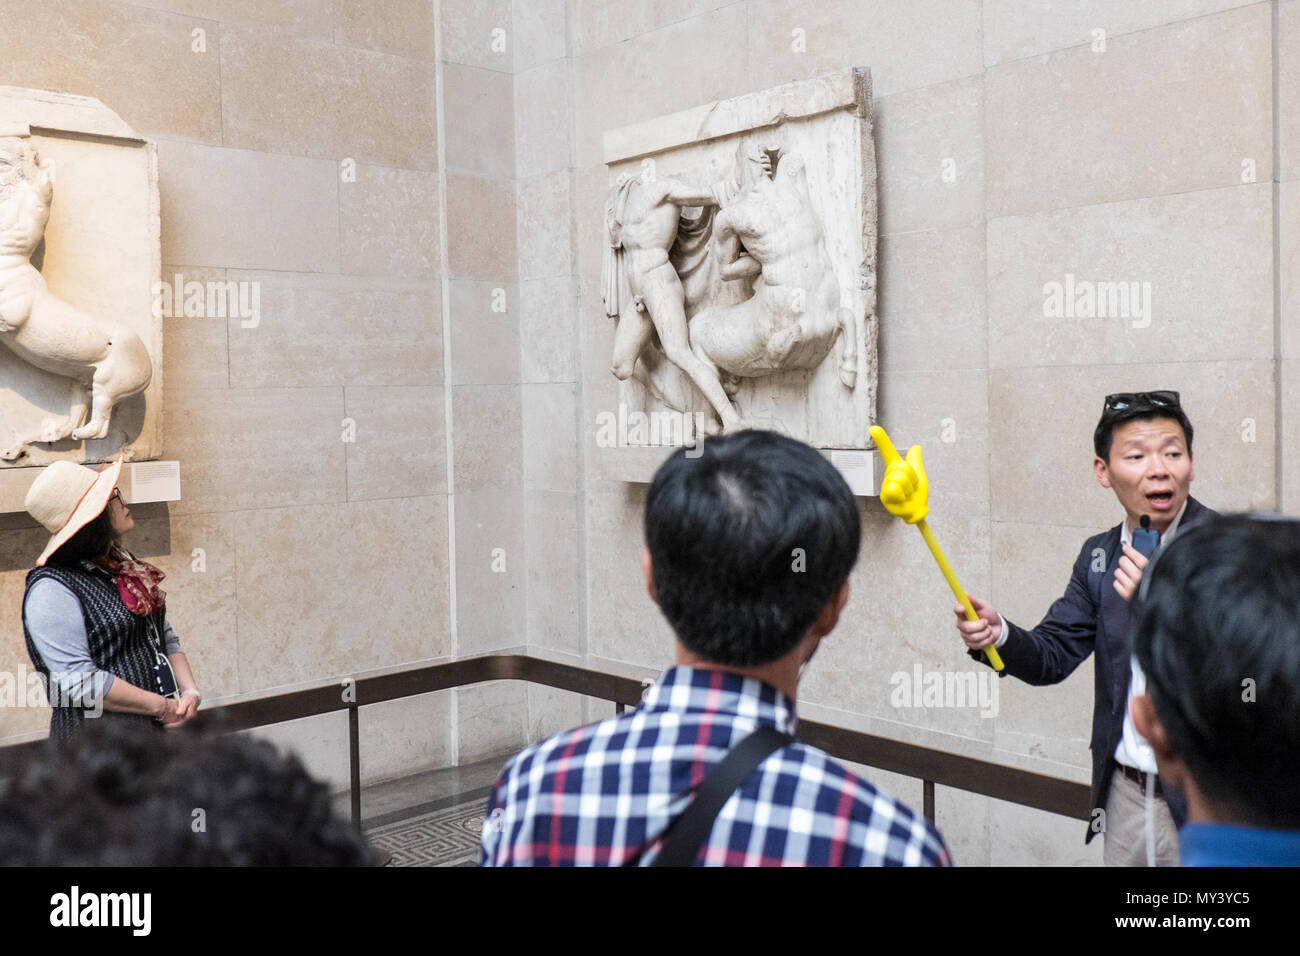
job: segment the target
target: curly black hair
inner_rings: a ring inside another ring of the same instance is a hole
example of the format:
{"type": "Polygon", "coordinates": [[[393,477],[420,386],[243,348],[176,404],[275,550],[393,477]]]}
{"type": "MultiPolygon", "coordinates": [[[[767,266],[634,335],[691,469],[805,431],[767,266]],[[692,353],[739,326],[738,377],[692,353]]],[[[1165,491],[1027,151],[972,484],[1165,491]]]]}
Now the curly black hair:
{"type": "Polygon", "coordinates": [[[334,815],[329,788],[311,777],[296,757],[279,753],[270,743],[238,734],[219,735],[187,728],[160,735],[110,718],[87,722],[87,730],[63,746],[48,743],[16,766],[0,767],[0,847],[0,865],[39,866],[370,866],[374,856],[358,829],[334,815]]]}

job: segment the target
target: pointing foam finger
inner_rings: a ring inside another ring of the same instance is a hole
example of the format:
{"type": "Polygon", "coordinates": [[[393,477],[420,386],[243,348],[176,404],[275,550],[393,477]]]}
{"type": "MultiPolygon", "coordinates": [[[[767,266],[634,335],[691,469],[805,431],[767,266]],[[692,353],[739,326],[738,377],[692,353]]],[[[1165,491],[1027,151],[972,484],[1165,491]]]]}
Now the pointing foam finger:
{"type": "Polygon", "coordinates": [[[880,451],[884,461],[887,466],[896,461],[902,460],[884,429],[879,426],[871,426],[869,430],[871,437],[880,451]]]}

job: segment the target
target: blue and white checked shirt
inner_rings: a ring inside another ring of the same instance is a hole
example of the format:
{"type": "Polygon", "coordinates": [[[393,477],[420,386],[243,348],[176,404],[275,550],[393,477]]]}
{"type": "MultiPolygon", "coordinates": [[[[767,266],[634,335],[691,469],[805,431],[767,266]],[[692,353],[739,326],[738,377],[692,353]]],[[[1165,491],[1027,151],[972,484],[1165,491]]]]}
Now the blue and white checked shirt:
{"type": "MultiPolygon", "coordinates": [[[[690,802],[695,788],[732,747],[762,724],[793,734],[797,723],[794,701],[768,684],[721,670],[675,666],[664,673],[635,711],[566,732],[525,749],[507,763],[492,792],[484,822],[480,863],[485,866],[620,865],[642,853],[640,864],[652,863],[660,848],[659,836],[690,802]]],[[[723,806],[696,865],[951,865],[950,853],[937,830],[921,817],[814,748],[796,742],[771,754],[723,806]]]]}

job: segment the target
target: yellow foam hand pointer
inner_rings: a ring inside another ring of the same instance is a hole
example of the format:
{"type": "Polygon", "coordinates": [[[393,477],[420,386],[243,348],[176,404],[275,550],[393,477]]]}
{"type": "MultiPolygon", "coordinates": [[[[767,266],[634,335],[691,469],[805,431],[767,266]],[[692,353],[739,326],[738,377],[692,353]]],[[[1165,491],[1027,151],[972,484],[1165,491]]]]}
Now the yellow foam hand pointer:
{"type": "Polygon", "coordinates": [[[882,427],[872,425],[870,433],[886,465],[881,485],[880,500],[889,512],[910,524],[915,524],[925,518],[928,513],[928,483],[922,461],[922,453],[920,445],[912,445],[905,460],[898,453],[882,427]]]}
{"type": "MultiPolygon", "coordinates": [[[[968,620],[978,620],[978,615],[925,521],[928,510],[928,484],[923,465],[920,445],[912,445],[905,460],[899,455],[884,429],[878,426],[871,426],[870,434],[881,454],[886,466],[881,485],[880,501],[890,513],[917,527],[926,543],[954,595],[963,606],[968,620]]],[[[997,651],[991,646],[983,650],[995,671],[1004,672],[1004,665],[997,651]]]]}

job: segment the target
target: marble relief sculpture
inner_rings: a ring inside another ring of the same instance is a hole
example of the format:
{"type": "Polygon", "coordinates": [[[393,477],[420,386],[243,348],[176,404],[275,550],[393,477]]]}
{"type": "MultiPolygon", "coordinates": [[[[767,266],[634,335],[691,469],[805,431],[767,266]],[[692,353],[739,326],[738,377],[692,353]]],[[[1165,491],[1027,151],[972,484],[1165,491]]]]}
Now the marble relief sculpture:
{"type": "Polygon", "coordinates": [[[38,431],[20,437],[16,443],[0,452],[3,461],[23,459],[32,443],[54,443],[69,438],[79,441],[105,438],[113,411],[119,403],[147,389],[153,376],[152,360],[141,338],[124,325],[86,313],[54,295],[31,260],[44,237],[53,202],[55,175],[54,162],[45,160],[21,137],[0,138],[0,342],[25,362],[70,381],[69,415],[47,420],[38,431]]]}
{"type": "Polygon", "coordinates": [[[619,402],[636,411],[687,413],[706,434],[752,427],[782,427],[822,448],[865,448],[876,401],[875,302],[876,211],[874,147],[871,140],[870,81],[866,70],[851,70],[717,103],[606,133],[605,151],[613,182],[606,200],[602,289],[606,316],[614,320],[612,373],[622,383],[619,402]]]}
{"type": "MultiPolygon", "coordinates": [[[[686,373],[712,405],[726,430],[745,427],[723,390],[715,367],[691,348],[688,331],[688,299],[683,278],[669,259],[679,237],[707,236],[707,231],[679,226],[684,209],[695,205],[709,211],[719,203],[712,189],[696,189],[676,179],[658,179],[652,176],[624,174],[615,182],[606,210],[606,226],[609,243],[603,265],[603,294],[607,314],[617,319],[612,371],[619,380],[629,379],[654,339],[668,361],[686,373]]],[[[695,218],[694,222],[708,224],[712,212],[695,218]]],[[[699,301],[698,294],[691,296],[692,304],[699,301]]]]}
{"type": "Polygon", "coordinates": [[[737,156],[739,187],[714,220],[714,234],[721,280],[748,279],[753,293],[740,304],[709,307],[696,315],[691,327],[694,349],[716,367],[735,378],[769,375],[782,370],[816,368],[826,357],[840,334],[845,335],[839,371],[843,386],[852,390],[856,379],[854,331],[851,310],[840,306],[840,285],[827,252],[822,225],[810,202],[803,161],[797,152],[788,154],[778,146],[749,138],[742,140],[737,156]]]}

